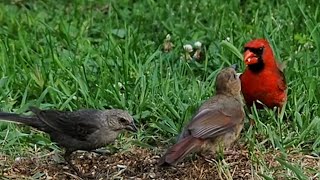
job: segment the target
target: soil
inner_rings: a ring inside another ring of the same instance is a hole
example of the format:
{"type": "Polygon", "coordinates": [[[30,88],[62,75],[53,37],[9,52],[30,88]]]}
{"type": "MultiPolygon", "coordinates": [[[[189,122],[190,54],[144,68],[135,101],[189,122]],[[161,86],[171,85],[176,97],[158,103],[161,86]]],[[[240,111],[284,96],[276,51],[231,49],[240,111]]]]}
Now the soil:
{"type": "MultiPolygon", "coordinates": [[[[208,156],[202,156],[196,155],[188,157],[181,163],[174,167],[158,167],[157,162],[164,150],[155,149],[153,150],[143,148],[135,147],[130,150],[120,152],[109,155],[102,155],[90,152],[75,152],[72,156],[72,162],[79,173],[77,173],[67,163],[57,163],[56,153],[50,153],[44,156],[17,158],[14,160],[10,160],[5,156],[0,156],[0,166],[4,178],[11,179],[102,179],[170,179],[237,179],[264,179],[258,175],[249,154],[249,151],[239,145],[224,153],[223,158],[208,156]]],[[[293,156],[297,159],[291,158],[293,162],[301,161],[306,168],[312,168],[319,167],[317,172],[320,172],[320,161],[319,157],[304,156],[300,155],[293,156]]],[[[280,164],[274,158],[280,154],[275,152],[268,154],[264,154],[266,164],[271,168],[277,168],[280,164]]],[[[281,177],[282,171],[280,167],[278,170],[275,170],[272,176],[277,177],[276,179],[286,179],[281,177]]],[[[311,173],[309,177],[313,177],[316,173],[311,173]]]]}

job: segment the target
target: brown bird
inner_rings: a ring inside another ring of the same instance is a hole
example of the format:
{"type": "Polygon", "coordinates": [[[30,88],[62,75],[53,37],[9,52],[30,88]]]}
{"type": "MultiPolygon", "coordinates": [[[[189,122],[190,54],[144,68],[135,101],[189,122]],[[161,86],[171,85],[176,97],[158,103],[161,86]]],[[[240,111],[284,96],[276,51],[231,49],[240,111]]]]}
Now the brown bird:
{"type": "Polygon", "coordinates": [[[219,73],[216,79],[216,95],[205,102],[203,104],[183,131],[180,136],[177,143],[167,150],[163,157],[160,158],[159,165],[174,165],[183,159],[187,155],[192,152],[199,151],[212,151],[214,152],[221,148],[228,148],[238,137],[243,127],[244,119],[244,114],[243,105],[240,92],[241,90],[241,84],[239,78],[236,73],[235,68],[226,68],[219,73]]]}
{"type": "Polygon", "coordinates": [[[22,123],[49,134],[52,141],[56,142],[60,146],[65,148],[65,159],[71,166],[70,157],[71,153],[77,150],[82,150],[91,151],[113,142],[117,137],[119,133],[125,130],[138,131],[131,116],[126,111],[118,109],[105,110],[85,109],[72,112],[67,111],[49,110],[41,110],[35,107],[30,107],[30,110],[35,114],[30,116],[25,116],[13,113],[0,112],[0,119],[6,120],[14,122],[22,123]]]}

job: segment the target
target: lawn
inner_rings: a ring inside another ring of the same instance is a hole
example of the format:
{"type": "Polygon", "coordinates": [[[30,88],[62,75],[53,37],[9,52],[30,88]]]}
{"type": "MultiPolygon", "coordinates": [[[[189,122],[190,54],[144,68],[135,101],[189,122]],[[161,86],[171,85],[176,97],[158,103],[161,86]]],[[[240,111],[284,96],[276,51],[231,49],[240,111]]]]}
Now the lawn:
{"type": "MultiPolygon", "coordinates": [[[[93,176],[108,179],[116,178],[169,179],[279,179],[320,179],[320,37],[320,7],[318,1],[310,0],[288,0],[274,1],[262,0],[258,2],[243,0],[189,1],[161,0],[157,1],[111,0],[107,1],[79,0],[72,3],[60,0],[54,1],[5,0],[0,3],[0,105],[2,111],[21,113],[25,113],[30,105],[46,109],[74,110],[82,108],[119,108],[128,110],[135,118],[139,129],[138,133],[123,133],[114,144],[107,147],[113,155],[103,156],[87,153],[77,153],[74,157],[76,163],[93,176]],[[253,110],[251,114],[247,113],[246,123],[240,139],[230,155],[221,155],[214,157],[197,156],[185,160],[180,166],[164,169],[157,167],[156,161],[168,146],[175,142],[175,138],[200,104],[214,94],[215,77],[221,69],[235,63],[239,65],[241,73],[245,67],[242,60],[243,44],[259,36],[268,39],[278,60],[286,63],[285,75],[288,85],[288,100],[283,113],[278,116],[273,110],[253,110]],[[193,45],[198,41],[202,42],[203,54],[202,59],[198,61],[188,59],[183,48],[187,43],[193,45]],[[162,49],[168,33],[171,37],[170,41],[174,46],[166,52],[162,49]],[[254,127],[249,123],[249,119],[254,120],[254,127]]],[[[57,155],[63,151],[52,143],[47,135],[25,126],[6,122],[0,122],[0,171],[2,178],[32,179],[45,179],[50,177],[54,179],[75,178],[71,170],[56,162],[57,155]]]]}

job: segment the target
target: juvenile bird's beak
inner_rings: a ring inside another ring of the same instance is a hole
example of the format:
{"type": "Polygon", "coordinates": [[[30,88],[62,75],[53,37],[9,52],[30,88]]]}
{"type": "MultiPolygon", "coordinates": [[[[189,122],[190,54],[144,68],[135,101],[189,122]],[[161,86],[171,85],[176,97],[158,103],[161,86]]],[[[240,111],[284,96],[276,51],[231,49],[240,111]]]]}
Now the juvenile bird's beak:
{"type": "Polygon", "coordinates": [[[258,57],[256,57],[256,55],[252,52],[249,50],[247,50],[244,54],[244,60],[246,65],[249,65],[254,64],[258,62],[258,57]]]}
{"type": "Polygon", "coordinates": [[[138,129],[134,123],[133,121],[132,123],[127,126],[126,125],[126,129],[133,132],[137,132],[138,130],[138,129]]]}

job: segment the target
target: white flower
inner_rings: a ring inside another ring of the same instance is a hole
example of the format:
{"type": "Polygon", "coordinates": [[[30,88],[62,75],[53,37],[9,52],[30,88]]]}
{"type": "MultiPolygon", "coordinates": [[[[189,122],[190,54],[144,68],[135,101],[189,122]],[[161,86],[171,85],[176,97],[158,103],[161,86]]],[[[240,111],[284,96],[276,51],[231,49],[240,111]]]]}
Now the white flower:
{"type": "Polygon", "coordinates": [[[184,50],[189,53],[193,51],[193,49],[191,45],[189,44],[185,44],[183,47],[184,50]]]}
{"type": "Polygon", "coordinates": [[[196,41],[194,44],[194,46],[198,49],[200,49],[202,45],[203,44],[199,41],[196,41]]]}
{"type": "Polygon", "coordinates": [[[123,84],[120,82],[117,83],[119,88],[121,89],[124,88],[123,84]]]}
{"type": "Polygon", "coordinates": [[[171,39],[171,35],[169,34],[167,34],[165,40],[170,41],[171,39]]]}

